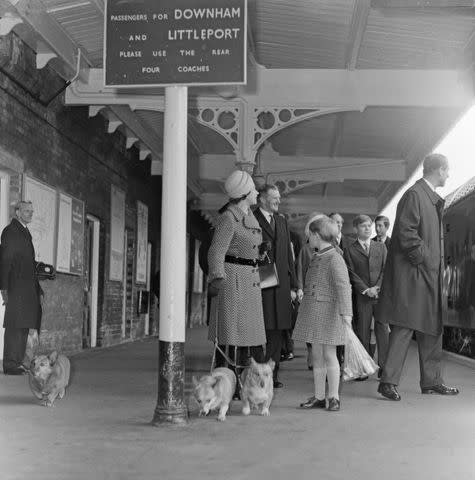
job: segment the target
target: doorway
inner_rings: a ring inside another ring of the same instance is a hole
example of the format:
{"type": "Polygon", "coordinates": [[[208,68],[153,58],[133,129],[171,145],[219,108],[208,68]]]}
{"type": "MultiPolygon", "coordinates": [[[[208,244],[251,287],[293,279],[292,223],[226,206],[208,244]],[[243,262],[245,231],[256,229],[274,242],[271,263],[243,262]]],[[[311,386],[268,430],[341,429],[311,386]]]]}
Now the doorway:
{"type": "MultiPolygon", "coordinates": [[[[0,170],[0,234],[8,223],[9,217],[9,176],[7,173],[0,170]]],[[[3,333],[3,324],[5,308],[3,302],[0,297],[0,362],[3,362],[4,336],[3,333]]]]}
{"type": "Polygon", "coordinates": [[[99,258],[99,243],[100,221],[91,215],[87,215],[85,230],[85,252],[84,293],[84,310],[82,340],[83,348],[92,348],[97,346],[98,300],[98,280],[99,258]]]}

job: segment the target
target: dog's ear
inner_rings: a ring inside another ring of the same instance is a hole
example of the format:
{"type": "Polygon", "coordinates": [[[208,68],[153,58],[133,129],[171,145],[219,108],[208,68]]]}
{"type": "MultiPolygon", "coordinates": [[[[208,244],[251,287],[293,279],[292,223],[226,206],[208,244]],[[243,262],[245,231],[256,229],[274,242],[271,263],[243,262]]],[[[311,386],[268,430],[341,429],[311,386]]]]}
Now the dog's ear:
{"type": "Polygon", "coordinates": [[[275,361],[272,359],[271,359],[267,362],[271,369],[274,370],[275,366],[275,361]]]}
{"type": "Polygon", "coordinates": [[[199,383],[195,376],[193,374],[192,378],[192,382],[195,387],[198,386],[199,383]]]}
{"type": "Polygon", "coordinates": [[[52,351],[48,357],[49,360],[51,365],[54,365],[56,363],[58,355],[58,353],[55,349],[53,352],[52,351]]]}
{"type": "Polygon", "coordinates": [[[250,366],[253,367],[257,367],[258,364],[257,363],[253,357],[250,357],[250,366]]]}

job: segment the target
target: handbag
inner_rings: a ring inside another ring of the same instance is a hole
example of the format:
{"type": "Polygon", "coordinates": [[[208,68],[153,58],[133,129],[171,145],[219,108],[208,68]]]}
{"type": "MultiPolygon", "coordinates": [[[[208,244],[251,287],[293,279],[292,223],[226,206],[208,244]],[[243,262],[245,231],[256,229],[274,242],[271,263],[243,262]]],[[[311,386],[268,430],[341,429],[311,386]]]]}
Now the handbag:
{"type": "Polygon", "coordinates": [[[40,280],[54,280],[56,276],[56,272],[55,269],[52,265],[43,263],[44,262],[37,262],[35,267],[37,279],[40,280]]]}
{"type": "Polygon", "coordinates": [[[260,285],[261,291],[268,288],[279,287],[279,279],[276,264],[273,262],[271,262],[267,254],[266,255],[268,262],[260,265],[259,267],[260,285]]]}

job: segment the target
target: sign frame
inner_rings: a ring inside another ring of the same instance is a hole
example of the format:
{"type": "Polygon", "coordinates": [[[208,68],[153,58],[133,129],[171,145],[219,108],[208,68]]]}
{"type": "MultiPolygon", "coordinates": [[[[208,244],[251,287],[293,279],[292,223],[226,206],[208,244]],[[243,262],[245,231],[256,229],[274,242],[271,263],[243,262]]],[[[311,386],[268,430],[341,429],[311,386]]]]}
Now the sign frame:
{"type": "MultiPolygon", "coordinates": [[[[244,12],[243,19],[242,47],[243,51],[242,80],[237,81],[215,82],[208,82],[196,81],[145,83],[122,84],[112,83],[107,83],[107,40],[108,36],[107,31],[109,4],[110,0],[105,0],[104,11],[104,26],[103,49],[103,84],[105,88],[123,89],[138,88],[151,88],[175,86],[184,86],[199,87],[241,85],[247,85],[247,56],[248,4],[248,0],[242,0],[244,12]]],[[[145,3],[147,0],[143,0],[139,3],[145,3]]],[[[177,6],[179,6],[179,0],[177,0],[177,6]]]]}

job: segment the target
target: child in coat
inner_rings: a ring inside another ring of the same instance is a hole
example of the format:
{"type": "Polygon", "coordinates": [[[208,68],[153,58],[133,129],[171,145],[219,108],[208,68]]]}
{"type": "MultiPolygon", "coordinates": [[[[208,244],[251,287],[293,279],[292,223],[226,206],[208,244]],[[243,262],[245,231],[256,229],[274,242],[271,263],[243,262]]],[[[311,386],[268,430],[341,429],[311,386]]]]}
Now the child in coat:
{"type": "Polygon", "coordinates": [[[305,278],[304,293],[293,335],[294,340],[312,343],[314,387],[314,395],[305,402],[301,404],[301,408],[325,408],[329,411],[338,411],[340,407],[339,391],[340,369],[336,351],[337,345],[344,345],[346,341],[346,324],[351,326],[352,316],[352,308],[351,287],[347,267],[341,254],[337,252],[333,244],[338,233],[338,229],[335,221],[326,216],[322,216],[312,222],[309,227],[309,247],[318,249],[317,253],[313,256],[305,278]],[[328,382],[328,407],[326,403],[325,390],[326,379],[328,382]]]}

